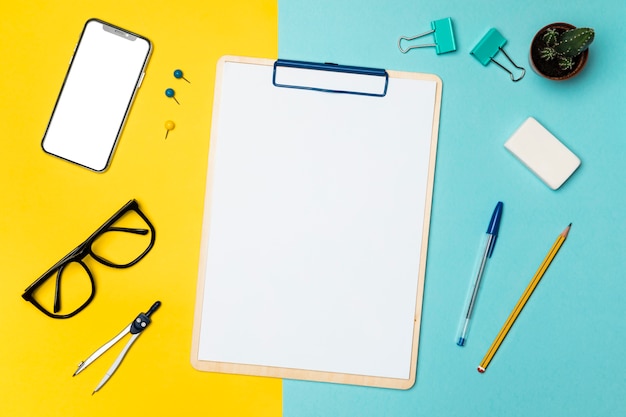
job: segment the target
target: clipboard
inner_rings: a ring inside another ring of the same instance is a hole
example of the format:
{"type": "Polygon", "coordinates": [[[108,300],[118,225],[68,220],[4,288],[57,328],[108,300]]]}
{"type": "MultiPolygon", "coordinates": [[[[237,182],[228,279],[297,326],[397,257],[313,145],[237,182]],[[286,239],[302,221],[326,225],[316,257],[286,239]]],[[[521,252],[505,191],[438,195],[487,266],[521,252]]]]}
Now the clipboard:
{"type": "Polygon", "coordinates": [[[442,85],[441,79],[434,75],[322,64],[228,56],[218,62],[214,100],[191,356],[192,366],[201,371],[309,380],[402,389],[408,389],[415,383],[442,85]]]}

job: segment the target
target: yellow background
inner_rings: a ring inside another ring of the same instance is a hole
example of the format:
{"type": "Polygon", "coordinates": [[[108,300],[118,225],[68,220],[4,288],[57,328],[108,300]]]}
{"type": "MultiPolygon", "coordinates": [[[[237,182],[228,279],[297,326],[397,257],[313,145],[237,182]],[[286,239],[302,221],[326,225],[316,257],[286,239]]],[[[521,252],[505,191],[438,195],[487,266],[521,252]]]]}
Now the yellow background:
{"type": "Polygon", "coordinates": [[[281,414],[281,380],[204,373],[194,370],[189,362],[199,246],[216,61],[222,54],[277,57],[277,5],[275,0],[251,0],[242,4],[225,0],[195,1],[63,1],[4,2],[0,22],[0,111],[2,145],[0,151],[0,251],[2,270],[0,281],[0,416],[277,416],[281,414]],[[153,54],[108,172],[95,173],[43,153],[40,143],[75,46],[85,21],[93,16],[146,36],[153,42],[153,54]],[[70,320],[49,319],[19,296],[28,285],[90,234],[131,198],[135,198],[156,227],[156,246],[140,263],[127,270],[111,270],[88,259],[96,280],[97,296],[88,308],[70,320]],[[72,375],[78,363],[126,326],[140,312],[144,312],[158,299],[163,305],[153,316],[153,323],[137,341],[116,373],[98,394],[90,395],[128,338],[124,339],[74,379],[72,375]],[[170,118],[177,125],[165,141],[164,122],[170,118]],[[175,88],[180,106],[163,94],[167,87],[175,88]],[[172,77],[175,68],[181,68],[192,84],[172,77]]]}

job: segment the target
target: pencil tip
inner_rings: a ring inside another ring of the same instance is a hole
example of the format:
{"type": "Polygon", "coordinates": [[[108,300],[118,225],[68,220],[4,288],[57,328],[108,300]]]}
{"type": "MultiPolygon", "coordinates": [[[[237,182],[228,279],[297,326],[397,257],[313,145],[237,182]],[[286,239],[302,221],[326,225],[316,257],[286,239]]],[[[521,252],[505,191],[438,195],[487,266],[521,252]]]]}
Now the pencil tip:
{"type": "Polygon", "coordinates": [[[565,229],[562,233],[562,235],[565,239],[566,238],[571,228],[572,224],[571,222],[565,229]]]}

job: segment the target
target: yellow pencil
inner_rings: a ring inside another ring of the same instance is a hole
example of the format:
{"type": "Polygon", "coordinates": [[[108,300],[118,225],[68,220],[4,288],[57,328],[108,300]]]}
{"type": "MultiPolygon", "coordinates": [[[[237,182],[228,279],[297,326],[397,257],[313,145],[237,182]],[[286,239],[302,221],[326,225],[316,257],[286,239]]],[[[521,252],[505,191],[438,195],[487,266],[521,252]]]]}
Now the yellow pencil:
{"type": "Polygon", "coordinates": [[[478,371],[482,374],[486,369],[523,308],[541,279],[566,239],[572,224],[570,223],[558,237],[529,284],[506,321],[502,328],[478,367],[478,371]]]}

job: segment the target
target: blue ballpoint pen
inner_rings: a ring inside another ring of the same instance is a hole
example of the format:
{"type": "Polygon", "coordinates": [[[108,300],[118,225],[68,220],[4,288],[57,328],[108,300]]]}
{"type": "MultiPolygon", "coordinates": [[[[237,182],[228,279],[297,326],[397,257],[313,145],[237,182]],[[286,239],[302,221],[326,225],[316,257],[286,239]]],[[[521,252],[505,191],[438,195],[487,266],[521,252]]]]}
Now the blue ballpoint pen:
{"type": "Polygon", "coordinates": [[[478,268],[469,293],[457,335],[456,342],[458,346],[464,346],[467,336],[470,321],[477,296],[478,291],[488,258],[492,256],[499,229],[500,219],[502,214],[503,202],[498,202],[494,210],[486,232],[486,243],[478,264],[478,268]]]}

